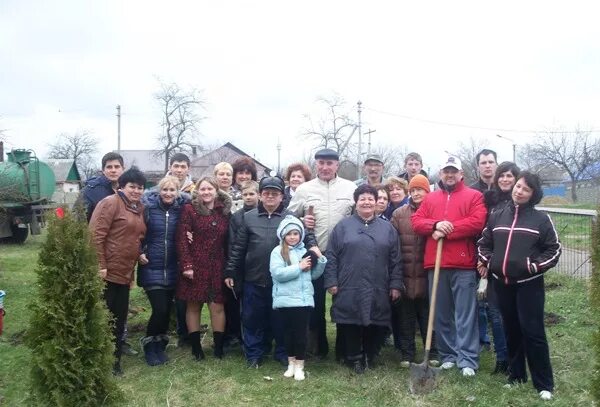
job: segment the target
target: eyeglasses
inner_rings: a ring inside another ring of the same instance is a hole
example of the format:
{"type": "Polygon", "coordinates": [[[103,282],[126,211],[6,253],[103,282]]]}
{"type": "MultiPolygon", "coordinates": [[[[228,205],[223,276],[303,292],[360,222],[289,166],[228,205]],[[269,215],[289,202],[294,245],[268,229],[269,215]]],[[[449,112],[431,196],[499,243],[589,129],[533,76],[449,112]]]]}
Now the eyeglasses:
{"type": "Polygon", "coordinates": [[[281,195],[281,192],[279,191],[268,191],[266,190],[261,192],[261,195],[264,196],[276,197],[281,195]]]}

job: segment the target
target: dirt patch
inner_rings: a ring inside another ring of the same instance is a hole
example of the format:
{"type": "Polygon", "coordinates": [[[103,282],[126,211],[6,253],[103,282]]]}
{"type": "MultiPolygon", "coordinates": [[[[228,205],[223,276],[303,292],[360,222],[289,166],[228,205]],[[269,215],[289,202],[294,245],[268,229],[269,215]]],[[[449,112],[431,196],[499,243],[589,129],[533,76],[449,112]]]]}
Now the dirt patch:
{"type": "Polygon", "coordinates": [[[137,307],[129,307],[128,312],[129,316],[134,316],[145,311],[146,310],[145,307],[139,306],[137,307]]]}
{"type": "Polygon", "coordinates": [[[128,324],[128,332],[134,332],[138,333],[141,332],[145,332],[146,328],[146,323],[136,323],[134,324],[128,324]]]}
{"type": "Polygon", "coordinates": [[[572,203],[570,200],[563,197],[555,196],[549,196],[543,198],[541,203],[544,205],[551,205],[562,206],[567,205],[572,203]]]}
{"type": "Polygon", "coordinates": [[[557,325],[563,322],[564,322],[565,318],[557,314],[550,312],[545,312],[544,315],[544,321],[546,326],[552,326],[557,325]]]}

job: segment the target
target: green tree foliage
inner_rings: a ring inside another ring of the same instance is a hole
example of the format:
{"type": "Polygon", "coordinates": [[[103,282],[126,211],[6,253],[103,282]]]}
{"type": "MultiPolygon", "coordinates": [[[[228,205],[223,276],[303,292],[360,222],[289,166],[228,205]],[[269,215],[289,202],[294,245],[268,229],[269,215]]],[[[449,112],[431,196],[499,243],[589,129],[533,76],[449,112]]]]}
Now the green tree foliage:
{"type": "Polygon", "coordinates": [[[32,315],[27,335],[27,345],[32,349],[32,387],[31,402],[44,405],[69,406],[86,406],[109,405],[120,399],[121,394],[112,375],[113,358],[113,346],[109,322],[109,315],[102,299],[103,285],[97,274],[98,269],[95,252],[90,243],[87,225],[83,217],[65,210],[64,218],[54,217],[49,221],[48,236],[39,254],[37,272],[37,295],[32,300],[32,315]]]}
{"type": "MultiPolygon", "coordinates": [[[[592,236],[592,272],[590,288],[590,300],[593,311],[592,313],[595,317],[595,331],[593,335],[593,346],[596,356],[596,360],[594,370],[591,375],[592,381],[592,393],[597,402],[600,402],[600,225],[597,220],[594,225],[592,236]]],[[[600,213],[600,208],[598,209],[600,213]]]]}

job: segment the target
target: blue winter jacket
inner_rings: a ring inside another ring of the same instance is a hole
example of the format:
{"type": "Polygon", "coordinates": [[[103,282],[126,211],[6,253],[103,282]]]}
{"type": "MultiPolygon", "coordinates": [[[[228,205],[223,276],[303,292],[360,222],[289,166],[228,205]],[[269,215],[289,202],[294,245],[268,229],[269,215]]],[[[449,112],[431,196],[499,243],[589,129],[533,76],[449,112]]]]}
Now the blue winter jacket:
{"type": "Polygon", "coordinates": [[[289,249],[290,265],[288,265],[281,255],[281,245],[276,246],[271,252],[270,263],[270,271],[273,282],[272,292],[273,300],[273,309],[292,307],[314,307],[314,291],[312,281],[318,278],[323,274],[327,260],[325,256],[320,257],[316,265],[313,264],[311,271],[304,272],[300,268],[299,264],[303,256],[307,251],[302,241],[304,236],[304,230],[300,221],[296,218],[292,216],[287,216],[282,221],[278,229],[278,236],[287,223],[294,222],[298,222],[302,231],[302,238],[297,245],[289,249]]]}
{"type": "Polygon", "coordinates": [[[111,181],[105,175],[101,175],[92,177],[87,180],[85,186],[81,192],[81,197],[86,213],[88,224],[96,206],[102,199],[115,193],[113,189],[111,181]]]}
{"type": "Polygon", "coordinates": [[[176,281],[178,274],[178,267],[175,243],[175,235],[177,226],[183,206],[188,200],[184,195],[178,197],[170,207],[166,208],[161,201],[158,190],[148,190],[141,199],[144,205],[144,217],[147,228],[146,236],[143,242],[143,250],[150,263],[138,267],[137,284],[145,289],[162,288],[175,288],[176,281]]]}

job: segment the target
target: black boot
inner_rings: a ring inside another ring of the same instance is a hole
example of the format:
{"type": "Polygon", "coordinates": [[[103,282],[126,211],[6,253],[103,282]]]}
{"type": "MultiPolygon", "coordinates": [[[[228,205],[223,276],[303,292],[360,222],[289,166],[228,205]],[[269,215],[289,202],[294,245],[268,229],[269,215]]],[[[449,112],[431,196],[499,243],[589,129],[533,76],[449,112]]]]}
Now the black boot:
{"type": "Polygon", "coordinates": [[[213,332],[214,350],[214,356],[217,358],[222,359],[224,355],[223,346],[224,348],[224,332],[213,332]]]}
{"type": "Polygon", "coordinates": [[[112,372],[114,376],[122,376],[123,374],[123,372],[121,366],[120,359],[117,359],[114,363],[112,372]]]}
{"type": "Polygon", "coordinates": [[[155,338],[151,336],[141,338],[140,342],[144,351],[144,355],[146,362],[149,366],[156,366],[161,364],[156,352],[157,350],[156,345],[155,338]]]}
{"type": "Polygon", "coordinates": [[[166,348],[169,342],[169,338],[168,336],[163,334],[156,337],[154,338],[157,342],[156,347],[156,354],[160,362],[160,364],[164,364],[165,363],[169,360],[167,355],[166,354],[166,348]]]}
{"type": "Polygon", "coordinates": [[[203,352],[200,340],[200,331],[195,331],[197,332],[193,332],[189,333],[189,338],[191,343],[192,349],[192,353],[197,361],[203,360],[205,357],[204,352],[203,352]]]}
{"type": "Polygon", "coordinates": [[[508,375],[508,362],[504,360],[500,360],[502,361],[497,361],[496,364],[495,368],[492,374],[501,374],[508,375]]]}
{"type": "Polygon", "coordinates": [[[350,357],[349,357],[345,360],[345,364],[357,374],[363,374],[365,371],[365,363],[364,363],[362,355],[358,356],[358,355],[350,357]]]}

